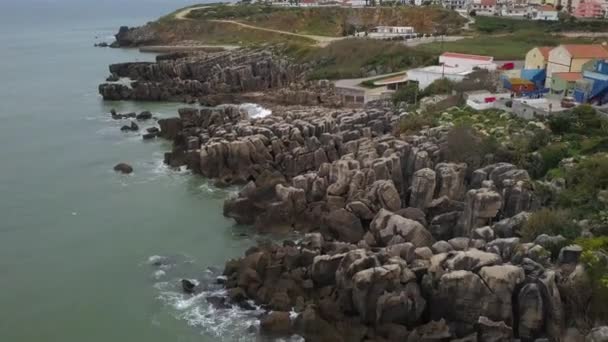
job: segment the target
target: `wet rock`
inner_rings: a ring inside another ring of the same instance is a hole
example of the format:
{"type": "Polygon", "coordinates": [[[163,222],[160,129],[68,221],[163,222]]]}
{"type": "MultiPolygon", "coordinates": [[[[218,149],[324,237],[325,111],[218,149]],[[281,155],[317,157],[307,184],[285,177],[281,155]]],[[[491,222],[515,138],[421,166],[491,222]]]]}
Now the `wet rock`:
{"type": "Polygon", "coordinates": [[[182,290],[186,293],[190,294],[194,293],[197,286],[198,285],[194,282],[190,280],[186,279],[182,279],[181,282],[182,290]]]}
{"type": "Polygon", "coordinates": [[[114,171],[119,172],[125,174],[129,174],[133,172],[133,167],[126,163],[120,163],[113,167],[114,171]]]}
{"type": "Polygon", "coordinates": [[[260,331],[264,334],[274,336],[278,335],[283,336],[290,334],[291,330],[291,321],[290,317],[289,312],[274,311],[264,316],[260,321],[260,331]]]}
{"type": "Polygon", "coordinates": [[[139,130],[139,126],[134,122],[130,122],[132,123],[129,125],[125,125],[121,127],[121,131],[137,131],[139,130]]]}
{"type": "Polygon", "coordinates": [[[136,119],[142,121],[152,119],[152,113],[149,111],[144,111],[138,114],[137,113],[136,119]]]}

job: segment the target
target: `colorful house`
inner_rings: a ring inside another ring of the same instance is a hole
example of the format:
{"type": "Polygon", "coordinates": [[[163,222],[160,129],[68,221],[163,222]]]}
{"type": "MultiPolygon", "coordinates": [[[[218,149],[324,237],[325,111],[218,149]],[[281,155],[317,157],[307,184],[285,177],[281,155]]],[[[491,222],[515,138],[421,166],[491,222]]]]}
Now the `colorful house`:
{"type": "Polygon", "coordinates": [[[583,44],[571,44],[567,45],[561,45],[553,49],[549,53],[549,57],[547,65],[547,77],[545,85],[549,89],[552,83],[551,80],[553,73],[560,72],[581,72],[583,65],[591,60],[598,59],[608,59],[608,51],[603,45],[583,44]]]}
{"type": "Polygon", "coordinates": [[[566,96],[571,96],[574,91],[575,86],[577,81],[581,80],[583,77],[581,72],[557,72],[552,75],[551,84],[551,93],[566,96]]]}
{"type": "Polygon", "coordinates": [[[544,47],[536,47],[530,50],[526,55],[524,69],[546,69],[549,57],[549,53],[554,47],[542,46],[544,47]]]}
{"type": "Polygon", "coordinates": [[[576,6],[574,10],[573,15],[578,18],[603,18],[605,14],[604,8],[600,2],[593,0],[581,0],[576,6]]]}
{"type": "Polygon", "coordinates": [[[591,103],[601,105],[608,102],[608,61],[604,60],[597,60],[594,64],[594,70],[584,70],[582,73],[583,78],[575,83],[574,97],[577,102],[584,103],[591,103]]]}
{"type": "Polygon", "coordinates": [[[536,88],[533,82],[522,78],[512,78],[503,80],[503,86],[519,96],[528,93],[535,91],[536,88]]]}

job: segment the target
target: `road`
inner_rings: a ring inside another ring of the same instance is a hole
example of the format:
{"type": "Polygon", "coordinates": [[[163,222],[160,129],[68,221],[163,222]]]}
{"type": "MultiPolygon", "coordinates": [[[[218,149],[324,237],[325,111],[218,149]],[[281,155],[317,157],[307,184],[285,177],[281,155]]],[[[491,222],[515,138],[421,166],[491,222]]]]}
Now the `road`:
{"type": "MultiPolygon", "coordinates": [[[[301,34],[285,31],[267,28],[251,25],[236,21],[232,20],[222,20],[217,19],[208,21],[212,22],[216,22],[230,24],[239,26],[244,28],[275,33],[297,37],[302,38],[310,39],[316,42],[316,46],[322,47],[326,46],[332,42],[338,40],[344,39],[349,37],[334,37],[313,35],[301,34]]],[[[174,17],[179,20],[193,20],[187,17],[192,11],[202,9],[209,7],[210,6],[202,6],[196,7],[188,8],[176,13],[174,17]]]]}

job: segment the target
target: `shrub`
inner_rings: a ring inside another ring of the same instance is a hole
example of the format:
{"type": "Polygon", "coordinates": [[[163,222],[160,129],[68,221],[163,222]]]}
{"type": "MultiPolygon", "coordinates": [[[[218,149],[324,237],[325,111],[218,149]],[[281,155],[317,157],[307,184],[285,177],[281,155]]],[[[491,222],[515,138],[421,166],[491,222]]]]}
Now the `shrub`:
{"type": "Polygon", "coordinates": [[[561,235],[570,240],[577,238],[580,234],[580,229],[573,221],[570,212],[566,210],[544,208],[536,212],[532,213],[528,220],[524,225],[521,231],[522,237],[525,241],[533,241],[538,236],[542,234],[553,235],[561,235]]]}
{"type": "Polygon", "coordinates": [[[582,247],[583,251],[581,261],[585,266],[591,282],[592,292],[592,297],[590,301],[590,313],[593,319],[604,321],[608,319],[608,306],[605,304],[608,303],[608,236],[600,236],[602,237],[576,239],[576,243],[582,247]]]}
{"type": "Polygon", "coordinates": [[[543,161],[543,165],[545,173],[549,170],[558,167],[561,160],[569,156],[567,144],[563,143],[555,143],[557,144],[552,144],[540,149],[540,153],[543,161]]]}
{"type": "Polygon", "coordinates": [[[437,126],[438,122],[436,116],[429,114],[423,114],[413,113],[401,119],[400,124],[400,133],[405,133],[405,134],[419,131],[421,129],[426,126],[431,127],[437,126]]]}
{"type": "Polygon", "coordinates": [[[575,208],[580,216],[587,216],[595,214],[607,206],[597,198],[599,191],[608,189],[608,155],[601,154],[584,158],[575,168],[566,171],[565,176],[567,187],[559,196],[559,204],[564,207],[575,208]]]}
{"type": "Polygon", "coordinates": [[[564,113],[560,113],[552,115],[549,120],[549,126],[553,133],[561,135],[569,132],[574,124],[575,120],[572,114],[568,112],[564,113]]]}
{"type": "Polygon", "coordinates": [[[426,95],[447,94],[451,93],[454,88],[455,83],[447,78],[442,78],[444,79],[439,79],[430,84],[424,91],[425,96],[426,95]]]}
{"type": "Polygon", "coordinates": [[[393,94],[392,99],[395,104],[402,102],[405,102],[409,104],[415,103],[419,100],[420,92],[417,84],[413,83],[409,83],[403,87],[399,89],[393,94]]]}

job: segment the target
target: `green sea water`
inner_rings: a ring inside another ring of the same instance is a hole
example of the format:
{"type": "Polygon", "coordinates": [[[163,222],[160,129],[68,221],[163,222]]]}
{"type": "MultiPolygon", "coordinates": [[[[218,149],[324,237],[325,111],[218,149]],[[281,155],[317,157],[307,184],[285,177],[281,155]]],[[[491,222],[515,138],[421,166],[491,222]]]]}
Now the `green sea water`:
{"type": "MultiPolygon", "coordinates": [[[[122,133],[119,129],[125,122],[111,120],[108,113],[112,107],[121,112],[149,110],[159,117],[174,115],[179,104],[151,103],[104,103],[97,93],[97,85],[107,77],[109,63],[153,59],[155,55],[146,55],[133,50],[94,48],[94,42],[107,41],[120,25],[138,25],[190,2],[154,0],[120,1],[2,0],[0,7],[0,342],[216,341],[251,340],[243,331],[251,322],[251,315],[233,310],[214,310],[207,305],[203,296],[189,297],[180,294],[176,285],[181,277],[214,279],[216,273],[207,267],[221,267],[226,259],[240,255],[252,242],[245,227],[238,227],[221,215],[222,202],[231,190],[216,189],[203,179],[190,176],[187,172],[170,170],[162,165],[163,152],[171,147],[164,141],[143,142],[138,133],[122,133]],[[112,166],[123,161],[133,165],[135,172],[128,176],[113,173],[112,166]],[[169,256],[167,264],[161,268],[150,265],[149,258],[156,255],[169,256]]],[[[150,122],[142,124],[143,129],[154,124],[150,122]]]]}

